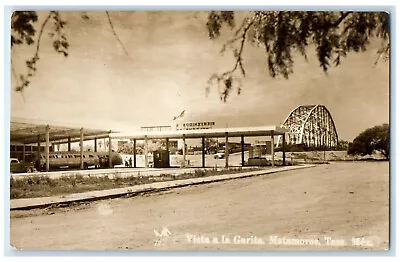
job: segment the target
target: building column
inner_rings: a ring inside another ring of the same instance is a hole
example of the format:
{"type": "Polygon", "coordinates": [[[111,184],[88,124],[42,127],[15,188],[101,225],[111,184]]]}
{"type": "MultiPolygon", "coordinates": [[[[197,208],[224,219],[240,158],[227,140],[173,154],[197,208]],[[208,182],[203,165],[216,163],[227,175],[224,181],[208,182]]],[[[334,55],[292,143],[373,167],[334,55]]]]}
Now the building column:
{"type": "Polygon", "coordinates": [[[80,144],[79,142],[80,150],[80,169],[84,169],[83,156],[83,128],[81,128],[80,131],[80,144]]]}
{"type": "Polygon", "coordinates": [[[186,143],[185,136],[183,133],[183,151],[182,149],[183,155],[183,167],[186,167],[186,143]]]}
{"type": "Polygon", "coordinates": [[[46,126],[46,132],[45,137],[46,141],[45,144],[45,149],[46,165],[46,172],[50,171],[49,170],[49,141],[49,125],[46,126]]]}
{"type": "Polygon", "coordinates": [[[69,135],[68,140],[68,152],[72,151],[71,150],[71,138],[69,135]]]}
{"type": "Polygon", "coordinates": [[[228,140],[229,136],[228,138],[228,134],[226,131],[225,136],[225,167],[228,168],[229,166],[229,147],[228,140]]]}
{"type": "Polygon", "coordinates": [[[97,152],[97,138],[94,138],[94,152],[97,152]]]}
{"type": "Polygon", "coordinates": [[[111,168],[113,167],[112,162],[112,139],[109,133],[109,150],[108,154],[109,160],[109,167],[111,168]]]}
{"type": "Polygon", "coordinates": [[[145,166],[147,169],[148,165],[148,139],[146,135],[145,137],[144,151],[145,157],[145,166]]]}
{"type": "Polygon", "coordinates": [[[38,135],[37,138],[37,150],[36,163],[36,167],[38,171],[41,169],[40,162],[41,157],[40,148],[41,143],[40,139],[40,135],[38,135]]]}
{"type": "Polygon", "coordinates": [[[282,147],[283,161],[283,166],[285,166],[285,132],[282,136],[282,147]]]}
{"type": "Polygon", "coordinates": [[[243,168],[244,165],[244,135],[241,135],[241,164],[243,168]]]}
{"type": "Polygon", "coordinates": [[[136,140],[135,138],[133,142],[134,142],[133,148],[134,154],[134,160],[133,158],[134,164],[135,169],[136,167],[136,140]]]}
{"type": "Polygon", "coordinates": [[[166,138],[166,149],[168,156],[168,167],[170,167],[169,151],[169,138],[166,138]]]}
{"type": "Polygon", "coordinates": [[[205,168],[205,138],[206,137],[202,136],[202,167],[205,168]]]}
{"type": "Polygon", "coordinates": [[[25,145],[24,143],[22,150],[23,150],[22,153],[22,161],[25,162],[25,145]]]}
{"type": "Polygon", "coordinates": [[[271,159],[272,167],[276,166],[275,165],[274,160],[274,134],[272,134],[271,137],[271,159]]]}

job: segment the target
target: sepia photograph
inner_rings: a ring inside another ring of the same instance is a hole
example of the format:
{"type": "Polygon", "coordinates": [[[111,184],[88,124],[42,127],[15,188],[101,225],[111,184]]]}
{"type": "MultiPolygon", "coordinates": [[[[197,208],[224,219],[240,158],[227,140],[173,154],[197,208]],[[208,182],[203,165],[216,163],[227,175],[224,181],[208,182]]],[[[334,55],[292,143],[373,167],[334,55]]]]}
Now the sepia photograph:
{"type": "Polygon", "coordinates": [[[393,18],[390,9],[365,10],[361,8],[348,10],[344,7],[331,10],[254,9],[240,10],[219,9],[135,10],[44,10],[13,10],[10,15],[10,50],[9,113],[9,153],[4,163],[9,170],[9,217],[9,247],[12,252],[31,251],[355,251],[390,251],[390,114],[391,22],[393,18]]]}

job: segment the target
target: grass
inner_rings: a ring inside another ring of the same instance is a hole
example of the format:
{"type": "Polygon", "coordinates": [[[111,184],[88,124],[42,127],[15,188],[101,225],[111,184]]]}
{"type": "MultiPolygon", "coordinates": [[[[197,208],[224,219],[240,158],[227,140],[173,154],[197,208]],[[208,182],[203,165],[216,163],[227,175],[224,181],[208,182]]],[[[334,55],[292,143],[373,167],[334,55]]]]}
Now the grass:
{"type": "Polygon", "coordinates": [[[140,176],[140,172],[138,176],[122,177],[118,175],[108,176],[83,176],[79,174],[76,174],[53,179],[46,175],[37,175],[16,179],[12,177],[10,179],[10,198],[13,199],[27,198],[44,197],[76,193],[125,187],[144,184],[148,184],[157,182],[188,179],[193,178],[245,172],[254,171],[260,168],[254,168],[242,170],[242,168],[232,168],[218,171],[216,168],[207,170],[201,169],[197,169],[192,173],[183,173],[178,175],[170,174],[162,174],[158,176],[140,176]]]}

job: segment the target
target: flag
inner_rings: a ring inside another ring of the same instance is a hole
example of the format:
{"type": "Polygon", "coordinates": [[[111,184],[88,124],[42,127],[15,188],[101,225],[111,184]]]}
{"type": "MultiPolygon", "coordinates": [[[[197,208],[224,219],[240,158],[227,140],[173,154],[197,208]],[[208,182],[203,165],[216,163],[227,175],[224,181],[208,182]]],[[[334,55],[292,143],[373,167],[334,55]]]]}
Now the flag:
{"type": "Polygon", "coordinates": [[[177,120],[176,119],[184,117],[185,111],[184,109],[179,115],[174,117],[173,120],[177,120]]]}

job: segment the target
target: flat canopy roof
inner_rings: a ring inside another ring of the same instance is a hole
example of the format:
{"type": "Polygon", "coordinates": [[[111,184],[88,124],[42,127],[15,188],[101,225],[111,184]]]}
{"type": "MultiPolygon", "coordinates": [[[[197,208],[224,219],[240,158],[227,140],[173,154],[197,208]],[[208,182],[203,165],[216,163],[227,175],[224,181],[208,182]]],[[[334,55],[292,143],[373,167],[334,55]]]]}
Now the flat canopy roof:
{"type": "MultiPolygon", "coordinates": [[[[276,126],[260,126],[258,127],[236,127],[212,129],[182,130],[149,131],[145,131],[113,133],[109,130],[83,128],[84,140],[91,140],[95,138],[127,138],[143,140],[146,136],[149,139],[158,139],[167,138],[176,139],[185,137],[186,138],[216,137],[225,137],[227,132],[229,137],[252,136],[259,136],[282,135],[290,130],[276,126]]],[[[38,142],[38,137],[41,143],[45,142],[46,138],[46,128],[49,127],[49,140],[53,143],[66,143],[69,137],[71,142],[79,141],[81,127],[61,125],[57,123],[45,123],[32,120],[18,119],[12,119],[10,122],[10,144],[34,144],[38,142]]]]}
{"type": "Polygon", "coordinates": [[[181,138],[185,135],[185,138],[192,138],[211,137],[215,138],[220,137],[225,137],[226,133],[227,133],[229,137],[252,136],[260,136],[283,135],[290,130],[276,126],[262,126],[260,127],[233,127],[229,128],[209,129],[188,130],[156,131],[141,131],[129,133],[111,133],[109,137],[116,138],[127,138],[143,140],[146,136],[148,139],[177,138],[181,138]]]}
{"type": "MultiPolygon", "coordinates": [[[[39,123],[33,123],[26,121],[16,121],[10,120],[10,144],[33,144],[38,142],[38,135],[40,142],[45,142],[46,138],[46,127],[49,126],[49,138],[50,142],[55,142],[63,140],[67,140],[70,136],[71,141],[79,141],[80,135],[80,128],[74,127],[70,127],[48,124],[50,125],[39,123]]],[[[83,128],[84,140],[88,140],[96,138],[107,138],[111,130],[89,129],[83,128]]]]}

